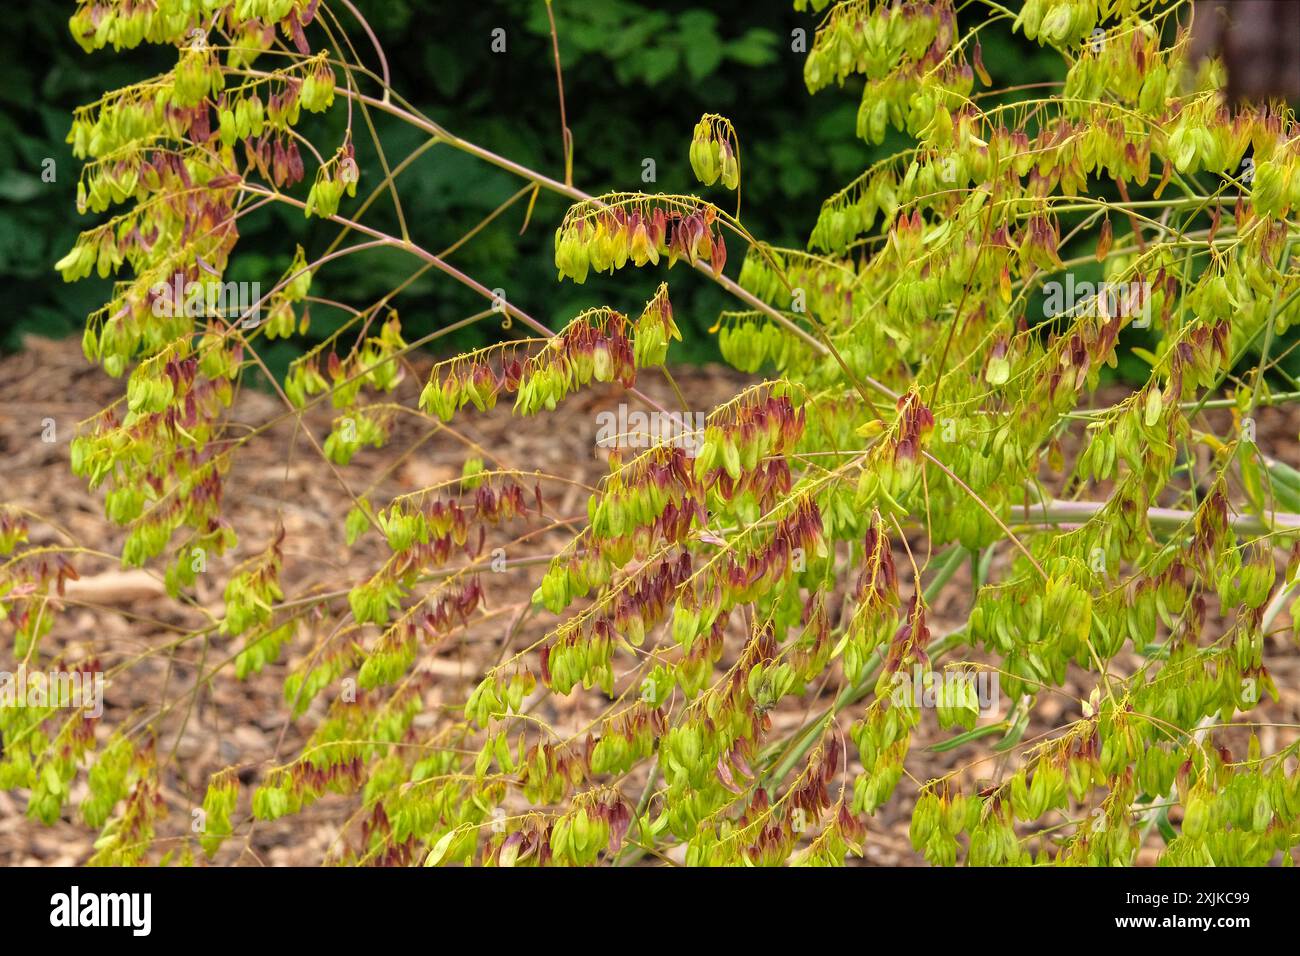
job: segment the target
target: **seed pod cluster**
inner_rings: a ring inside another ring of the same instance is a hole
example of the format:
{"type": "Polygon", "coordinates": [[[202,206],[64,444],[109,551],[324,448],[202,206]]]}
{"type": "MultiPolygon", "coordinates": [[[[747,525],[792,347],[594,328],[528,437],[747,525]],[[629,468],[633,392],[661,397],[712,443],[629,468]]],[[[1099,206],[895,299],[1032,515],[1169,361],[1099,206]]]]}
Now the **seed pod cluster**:
{"type": "Polygon", "coordinates": [[[631,261],[634,266],[657,265],[661,256],[666,257],[670,267],[683,258],[692,263],[707,262],[715,275],[720,275],[726,261],[726,246],[716,208],[692,197],[649,197],[638,194],[611,194],[573,205],[567,213],[555,236],[555,262],[561,278],[567,277],[578,283],[584,282],[589,271],[613,273],[631,261]]]}
{"type": "Polygon", "coordinates": [[[706,114],[697,124],[693,133],[689,154],[690,163],[697,178],[705,185],[712,185],[720,179],[724,187],[731,190],[738,189],[740,178],[739,153],[738,140],[730,120],[715,114],[706,114]]]}
{"type": "Polygon", "coordinates": [[[804,67],[804,78],[810,92],[816,92],[833,82],[842,85],[851,74],[861,73],[873,80],[899,68],[900,63],[935,64],[942,61],[955,36],[955,14],[950,0],[900,5],[881,4],[866,0],[852,0],[846,3],[837,3],[818,31],[804,67]]]}

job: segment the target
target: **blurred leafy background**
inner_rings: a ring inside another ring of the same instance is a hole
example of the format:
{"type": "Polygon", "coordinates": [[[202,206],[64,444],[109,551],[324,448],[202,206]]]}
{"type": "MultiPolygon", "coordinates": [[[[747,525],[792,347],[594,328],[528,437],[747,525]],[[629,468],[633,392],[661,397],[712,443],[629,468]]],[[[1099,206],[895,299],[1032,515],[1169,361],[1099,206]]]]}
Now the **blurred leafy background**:
{"type": "MultiPolygon", "coordinates": [[[[909,144],[899,133],[873,148],[853,134],[862,80],[810,97],[802,80],[804,53],[792,48],[793,31],[803,28],[810,43],[819,17],[795,12],[788,1],[648,2],[628,0],[554,0],[574,152],[574,183],[585,190],[697,191],[686,154],[694,123],[707,111],[733,120],[741,141],[744,222],[754,235],[780,245],[804,246],[822,200],[875,161],[909,144]],[[656,181],[642,183],[644,160],[654,159],[656,181]]],[[[23,334],[79,335],[86,315],[103,303],[106,283],[91,279],[65,286],[51,267],[92,219],[75,214],[74,197],[79,168],[65,142],[71,110],[113,89],[165,70],[174,62],[174,50],[153,48],[84,55],[68,35],[69,2],[10,5],[0,47],[0,349],[16,349],[23,334]],[[42,163],[54,159],[55,182],[42,181],[42,163]]],[[[491,0],[477,4],[433,4],[404,0],[356,0],[387,50],[395,87],[426,114],[455,133],[557,178],[563,177],[563,156],[550,36],[544,0],[491,0]],[[505,30],[506,52],[491,52],[493,30],[505,30]]],[[[454,254],[452,263],[556,329],[583,308],[604,304],[627,312],[638,308],[665,276],[663,270],[631,270],[578,285],[556,283],[552,241],[566,202],[543,192],[521,237],[526,202],[519,202],[454,254]]],[[[399,179],[403,208],[416,241],[434,251],[448,246],[524,185],[523,181],[443,145],[427,150],[399,179]]],[[[247,216],[228,278],[270,283],[281,275],[300,242],[310,258],[324,250],[336,231],[285,206],[247,216]]],[[[339,259],[319,272],[312,292],[364,308],[403,280],[420,264],[411,257],[380,250],[339,259]]],[[[428,272],[395,301],[409,340],[483,309],[485,301],[436,272],[428,272]]],[[[735,307],[716,286],[684,267],[671,271],[672,300],[686,339],[675,358],[697,362],[717,355],[709,329],[721,309],[735,307]]],[[[1060,57],[998,27],[982,32],[983,56],[996,87],[1064,76],[1060,57]]],[[[342,313],[314,305],[307,336],[275,343],[268,357],[276,368],[336,328],[342,313]]],[[[378,112],[373,115],[392,165],[423,143],[424,134],[378,112]]],[[[308,132],[326,157],[341,140],[346,110],[338,108],[308,132]]],[[[381,177],[363,123],[357,122],[357,147],[363,178],[355,205],[381,177]]],[[[485,343],[503,334],[490,322],[438,340],[439,351],[485,343]]],[[[395,231],[392,205],[381,199],[366,220],[395,231]]],[[[705,194],[726,207],[735,200],[719,187],[705,194]]],[[[377,64],[363,37],[356,44],[368,68],[377,64]]],[[[733,243],[728,273],[735,275],[742,251],[733,243]]]]}

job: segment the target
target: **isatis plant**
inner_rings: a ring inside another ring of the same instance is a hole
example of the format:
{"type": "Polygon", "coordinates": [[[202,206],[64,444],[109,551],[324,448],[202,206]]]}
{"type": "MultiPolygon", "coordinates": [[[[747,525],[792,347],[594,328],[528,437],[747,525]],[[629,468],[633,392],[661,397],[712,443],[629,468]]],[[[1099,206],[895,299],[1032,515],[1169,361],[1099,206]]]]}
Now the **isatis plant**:
{"type": "MultiPolygon", "coordinates": [[[[701,181],[700,196],[620,192],[596,196],[464,140],[402,99],[368,23],[349,0],[86,0],[71,18],[72,37],[88,51],[153,43],[176,48],[176,67],[77,110],[68,139],[82,160],[79,211],[103,215],[57,265],[66,280],[112,275],[112,298],[86,323],[85,357],[126,382],[123,398],[82,424],[70,450],[73,471],[103,493],[107,517],[129,530],[121,562],[161,572],[173,597],[187,601],[206,560],[233,551],[239,532],[222,515],[230,464],[275,422],[294,419],[324,474],[344,483],[356,506],[336,519],[349,544],[378,534],[390,553],[378,566],[351,565],[330,588],[285,594],[282,538],[246,552],[225,583],[225,611],[178,642],[216,642],[196,684],[243,679],[292,651],[285,715],[320,714],[300,754],[215,775],[180,855],[212,854],[331,792],[348,795],[331,861],[373,864],[839,864],[862,849],[880,809],[904,799],[914,847],[935,865],[1132,864],[1144,845],[1172,864],[1288,864],[1300,834],[1296,733],[1260,710],[1276,694],[1268,658],[1294,652],[1300,572],[1300,475],[1255,443],[1256,413],[1300,398],[1284,363],[1300,308],[1300,128],[1286,103],[1229,103],[1221,63],[1189,56],[1190,5],[1156,0],[795,1],[820,18],[792,37],[809,89],[862,88],[856,133],[873,145],[901,132],[912,145],[873,165],[810,213],[806,248],[778,248],[749,233],[741,217],[742,139],[727,118],[706,114],[680,149],[701,181]],[[400,173],[430,146],[466,153],[572,203],[554,233],[561,282],[629,269],[701,271],[737,299],[714,327],[725,359],[755,377],[686,440],[614,449],[579,521],[553,510],[574,476],[488,467],[471,455],[462,476],[388,500],[368,501],[349,462],[361,447],[385,445],[400,415],[442,430],[504,402],[536,424],[591,383],[618,383],[636,408],[676,415],[637,388],[646,375],[663,376],[679,333],[665,283],[648,303],[619,303],[566,318],[559,332],[448,263],[435,228],[401,216],[400,173]],[[484,295],[484,312],[526,335],[437,362],[415,405],[393,401],[410,353],[443,333],[408,342],[391,305],[405,284],[377,303],[354,303],[342,329],[275,378],[258,352],[269,339],[300,337],[314,283],[338,258],[388,247],[484,295]],[[491,613],[494,561],[535,568],[535,595],[456,708],[430,707],[428,665],[491,613]],[[281,203],[321,221],[317,252],[291,248],[255,300],[216,310],[242,219],[281,203]],[[1017,32],[1063,58],[1065,81],[992,91],[979,43],[994,31],[1017,32]],[[234,394],[256,377],[269,379],[285,410],[261,429],[231,427],[234,394]],[[937,721],[962,768],[916,780],[912,737],[923,721],[937,721]],[[379,121],[410,123],[427,141],[402,161],[384,152],[379,121]],[[1121,358],[1144,369],[1132,387],[1098,387],[1121,358]],[[939,633],[930,605],[947,594],[965,622],[939,633]],[[576,725],[550,720],[556,697],[587,700],[576,725]],[[343,112],[344,134],[326,141],[309,114],[343,112]],[[302,416],[329,401],[335,428],[313,436],[302,416]],[[360,169],[353,139],[374,138],[379,168],[360,169]],[[395,234],[366,222],[376,203],[397,213],[395,234]],[[528,550],[556,527],[573,533],[559,551],[528,550]],[[1061,695],[1044,732],[1026,730],[1061,695]],[[993,752],[981,779],[963,771],[993,752]],[[542,637],[517,639],[525,619],[542,637]]],[[[32,817],[58,819],[83,772],[88,795],[75,812],[101,832],[93,862],[153,862],[177,846],[154,844],[165,800],[153,732],[177,698],[151,718],[105,729],[76,710],[1,708],[3,786],[26,789],[32,817]]],[[[11,507],[1,525],[0,603],[19,659],[35,665],[80,548],[22,547],[32,515],[11,507]]],[[[107,665],[110,696],[141,658],[107,665]]]]}

